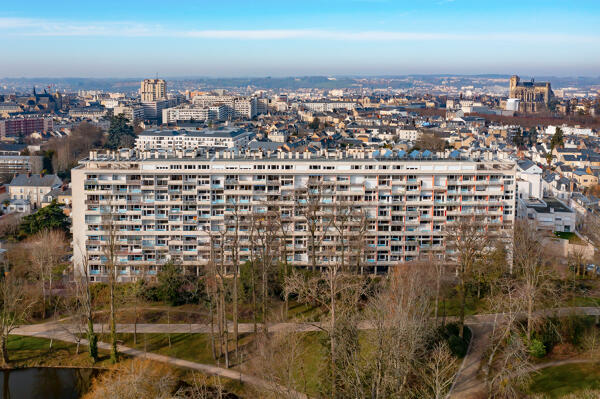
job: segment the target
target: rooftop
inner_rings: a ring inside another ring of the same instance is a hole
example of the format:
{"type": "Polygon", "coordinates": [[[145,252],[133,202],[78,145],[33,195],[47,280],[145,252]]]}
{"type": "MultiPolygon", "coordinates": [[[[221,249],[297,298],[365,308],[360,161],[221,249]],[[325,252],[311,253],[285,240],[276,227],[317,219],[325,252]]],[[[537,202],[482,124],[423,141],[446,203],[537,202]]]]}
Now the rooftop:
{"type": "Polygon", "coordinates": [[[200,130],[187,130],[183,129],[177,130],[165,130],[155,129],[147,130],[139,134],[139,136],[162,137],[210,137],[233,138],[247,133],[247,131],[243,129],[232,127],[221,127],[223,128],[211,129],[211,128],[200,130]]]}

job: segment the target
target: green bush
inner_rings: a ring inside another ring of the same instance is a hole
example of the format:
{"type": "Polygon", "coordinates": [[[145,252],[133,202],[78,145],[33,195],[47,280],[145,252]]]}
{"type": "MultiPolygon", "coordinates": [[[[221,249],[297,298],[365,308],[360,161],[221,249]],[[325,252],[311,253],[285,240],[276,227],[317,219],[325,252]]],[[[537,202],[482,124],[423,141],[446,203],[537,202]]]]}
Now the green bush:
{"type": "Polygon", "coordinates": [[[468,349],[468,345],[465,340],[461,338],[457,335],[453,335],[449,337],[448,342],[449,347],[453,355],[461,358],[466,355],[468,349]]]}
{"type": "Polygon", "coordinates": [[[546,348],[544,344],[544,343],[537,339],[532,339],[529,344],[529,351],[531,355],[537,358],[543,358],[546,354],[546,348]]]}

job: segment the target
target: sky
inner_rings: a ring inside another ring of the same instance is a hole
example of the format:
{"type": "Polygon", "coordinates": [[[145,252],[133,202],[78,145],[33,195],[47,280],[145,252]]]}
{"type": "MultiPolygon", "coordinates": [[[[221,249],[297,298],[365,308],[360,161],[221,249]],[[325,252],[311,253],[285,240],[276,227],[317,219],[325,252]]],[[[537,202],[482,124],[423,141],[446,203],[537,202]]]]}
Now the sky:
{"type": "Polygon", "coordinates": [[[0,11],[0,77],[155,77],[208,76],[212,77],[328,75],[479,74],[486,73],[569,76],[600,76],[600,1],[596,0],[412,0],[228,0],[164,1],[149,0],[51,1],[3,1],[0,11]]]}

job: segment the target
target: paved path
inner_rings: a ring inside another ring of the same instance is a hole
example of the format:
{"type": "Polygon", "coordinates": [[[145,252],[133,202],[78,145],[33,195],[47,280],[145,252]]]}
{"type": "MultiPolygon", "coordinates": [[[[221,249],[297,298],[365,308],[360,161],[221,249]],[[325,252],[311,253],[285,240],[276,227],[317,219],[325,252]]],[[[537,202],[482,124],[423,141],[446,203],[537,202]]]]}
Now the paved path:
{"type": "MultiPolygon", "coordinates": [[[[172,357],[143,351],[121,345],[118,345],[118,351],[129,356],[149,359],[155,361],[199,371],[206,374],[220,376],[252,385],[272,391],[279,392],[286,392],[288,397],[302,399],[307,399],[306,395],[286,388],[281,386],[275,385],[256,377],[235,370],[222,368],[212,365],[198,363],[172,357]]],[[[38,325],[39,328],[29,328],[33,326],[24,326],[13,331],[13,334],[59,340],[68,342],[77,343],[74,335],[60,326],[44,324],[45,325],[38,325]]],[[[110,351],[110,343],[98,342],[98,348],[105,350],[110,351]]],[[[84,339],[80,339],[80,345],[88,346],[88,341],[84,339]]]]}
{"type": "MultiPolygon", "coordinates": [[[[491,333],[495,322],[502,320],[502,314],[483,314],[471,316],[466,318],[465,323],[471,329],[472,335],[469,349],[457,374],[453,385],[448,396],[451,399],[474,399],[485,398],[487,395],[485,381],[479,378],[479,373],[486,348],[488,347],[491,333]]],[[[562,317],[574,314],[597,316],[600,315],[600,308],[592,307],[572,307],[568,308],[549,309],[538,312],[548,316],[554,315],[558,317],[562,317]]],[[[526,317],[523,313],[520,317],[526,317]]]]}
{"type": "Polygon", "coordinates": [[[569,359],[553,361],[534,365],[533,368],[534,371],[538,371],[550,367],[555,367],[564,365],[575,364],[594,363],[598,363],[598,360],[589,359],[578,358],[580,359],[569,359]]]}
{"type": "MultiPolygon", "coordinates": [[[[472,336],[468,351],[458,372],[448,397],[452,399],[474,399],[486,397],[485,382],[479,378],[479,372],[484,355],[487,348],[494,323],[502,320],[503,314],[481,314],[467,317],[465,321],[472,331],[472,336]]],[[[73,334],[80,332],[76,325],[65,323],[45,323],[41,324],[23,326],[13,331],[14,335],[25,335],[59,339],[74,342],[73,334]]],[[[207,373],[235,379],[252,384],[263,386],[268,383],[254,377],[218,367],[190,362],[166,356],[151,354],[158,357],[156,360],[194,369],[207,373]]],[[[210,333],[210,325],[205,324],[137,324],[137,333],[210,333]]],[[[600,315],[600,308],[592,307],[574,307],[543,310],[542,314],[561,317],[573,314],[590,315],[600,315]]],[[[287,330],[301,332],[317,331],[321,330],[320,323],[275,323],[268,326],[271,332],[287,330]]],[[[117,332],[122,333],[132,333],[134,329],[134,324],[117,324],[117,332]]],[[[146,356],[145,352],[130,348],[121,347],[120,351],[135,356],[146,356]]],[[[253,323],[239,323],[239,333],[253,332],[254,327],[253,323]]],[[[366,330],[374,328],[370,322],[366,321],[359,324],[359,329],[366,330]]],[[[95,324],[95,332],[108,331],[108,325],[95,324]]],[[[233,324],[230,323],[229,331],[233,331],[233,324]]],[[[102,344],[109,348],[108,344],[102,344]]]]}

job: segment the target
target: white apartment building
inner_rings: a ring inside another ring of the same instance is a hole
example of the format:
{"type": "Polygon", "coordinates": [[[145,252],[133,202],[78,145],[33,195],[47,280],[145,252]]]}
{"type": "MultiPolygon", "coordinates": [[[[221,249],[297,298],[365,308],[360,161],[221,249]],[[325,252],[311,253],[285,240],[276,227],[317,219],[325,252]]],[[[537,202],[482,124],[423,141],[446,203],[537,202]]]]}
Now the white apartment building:
{"type": "Polygon", "coordinates": [[[484,161],[449,159],[417,159],[391,151],[384,154],[365,152],[322,151],[318,154],[251,151],[151,151],[123,150],[101,154],[94,151],[72,171],[74,262],[79,268],[88,265],[93,282],[106,280],[107,244],[111,242],[120,280],[127,281],[141,275],[152,276],[168,261],[175,262],[196,273],[220,255],[227,264],[233,263],[232,242],[236,243],[239,262],[245,262],[267,244],[282,260],[299,267],[343,262],[359,272],[380,273],[399,263],[444,254],[446,225],[463,218],[479,221],[490,234],[509,236],[515,217],[515,163],[508,161],[484,161]]]}
{"type": "Polygon", "coordinates": [[[352,110],[357,109],[357,103],[350,101],[315,101],[313,102],[304,102],[299,104],[309,111],[318,112],[332,112],[339,109],[352,110]]]}
{"type": "Polygon", "coordinates": [[[195,105],[202,107],[208,107],[216,105],[222,105],[226,106],[231,118],[236,119],[252,119],[257,115],[258,109],[257,97],[242,97],[226,95],[202,95],[193,97],[192,102],[195,105]]]}
{"type": "Polygon", "coordinates": [[[156,100],[158,101],[142,102],[141,105],[143,107],[144,115],[144,119],[149,120],[155,120],[158,124],[162,123],[163,110],[169,107],[169,101],[165,100],[156,100]]]}
{"type": "Polygon", "coordinates": [[[397,128],[396,131],[399,140],[411,141],[415,141],[419,139],[422,134],[419,130],[415,129],[409,129],[397,128]]]}
{"type": "Polygon", "coordinates": [[[130,122],[135,123],[141,121],[143,121],[145,116],[144,107],[140,105],[130,105],[126,106],[116,106],[113,110],[113,116],[124,115],[130,122]]]}
{"type": "Polygon", "coordinates": [[[205,129],[200,131],[174,130],[148,130],[141,133],[137,136],[135,146],[139,150],[163,150],[176,149],[191,150],[200,148],[221,149],[241,148],[249,142],[252,135],[252,133],[243,129],[228,127],[214,129],[205,129]]]}
{"type": "Polygon", "coordinates": [[[176,123],[179,121],[189,121],[193,120],[198,121],[223,121],[231,119],[228,106],[222,105],[206,106],[208,107],[198,106],[183,106],[165,109],[163,111],[163,123],[176,123]]]}

